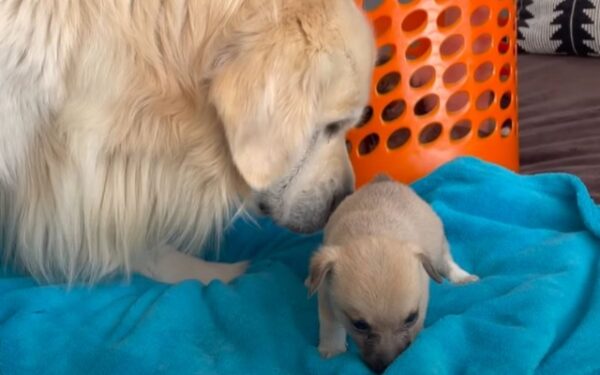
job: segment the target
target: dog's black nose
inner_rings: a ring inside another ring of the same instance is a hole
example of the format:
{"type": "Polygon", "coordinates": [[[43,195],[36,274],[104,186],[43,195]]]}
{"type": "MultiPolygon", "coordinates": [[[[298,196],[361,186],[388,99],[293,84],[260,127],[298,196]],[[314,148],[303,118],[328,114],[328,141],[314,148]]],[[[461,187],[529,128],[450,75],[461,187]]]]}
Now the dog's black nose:
{"type": "Polygon", "coordinates": [[[265,203],[263,202],[259,202],[258,204],[258,208],[261,214],[267,216],[268,216],[271,214],[271,210],[269,206],[265,203]]]}
{"type": "Polygon", "coordinates": [[[349,195],[353,193],[353,188],[347,188],[345,189],[339,190],[333,197],[331,201],[329,211],[329,215],[331,215],[343,200],[349,195]]]}

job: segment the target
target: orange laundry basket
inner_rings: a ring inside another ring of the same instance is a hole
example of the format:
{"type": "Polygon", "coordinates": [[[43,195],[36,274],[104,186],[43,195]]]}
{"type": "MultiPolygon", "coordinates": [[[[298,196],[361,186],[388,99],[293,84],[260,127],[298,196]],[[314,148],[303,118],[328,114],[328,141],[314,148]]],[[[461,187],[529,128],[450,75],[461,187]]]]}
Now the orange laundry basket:
{"type": "Polygon", "coordinates": [[[359,187],[381,172],[386,172],[396,179],[408,183],[424,176],[442,164],[458,156],[469,155],[502,165],[513,170],[518,170],[518,129],[517,116],[515,0],[356,0],[371,21],[377,38],[378,58],[374,74],[370,104],[365,110],[360,124],[348,134],[348,147],[359,187]]]}

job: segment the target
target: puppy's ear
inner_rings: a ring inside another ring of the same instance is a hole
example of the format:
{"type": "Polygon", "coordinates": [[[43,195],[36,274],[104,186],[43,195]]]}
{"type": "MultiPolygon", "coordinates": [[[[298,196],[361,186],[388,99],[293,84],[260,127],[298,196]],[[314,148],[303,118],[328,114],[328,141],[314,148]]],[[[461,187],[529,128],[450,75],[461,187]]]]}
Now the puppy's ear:
{"type": "Polygon", "coordinates": [[[419,246],[413,243],[404,242],[400,245],[410,251],[421,263],[427,273],[434,281],[438,283],[442,283],[444,273],[440,268],[428,254],[419,246]]]}
{"type": "MultiPolygon", "coordinates": [[[[316,132],[316,113],[321,81],[329,79],[322,67],[327,65],[321,55],[308,49],[299,32],[297,40],[291,37],[282,42],[281,37],[283,31],[264,24],[265,20],[258,18],[244,23],[243,29],[232,33],[228,43],[217,48],[211,62],[207,78],[210,100],[222,122],[230,153],[234,163],[242,176],[251,188],[258,191],[265,189],[292,171],[307,151],[316,132]]],[[[279,27],[293,27],[283,24],[279,27]]]]}
{"type": "Polygon", "coordinates": [[[425,270],[430,277],[437,283],[442,283],[443,279],[443,277],[430,258],[430,257],[425,254],[421,252],[417,254],[417,256],[421,262],[425,270]]]}
{"type": "Polygon", "coordinates": [[[335,246],[323,246],[312,257],[309,268],[309,274],[305,282],[305,286],[309,289],[309,295],[312,296],[319,288],[328,274],[332,271],[339,249],[335,246]]]}

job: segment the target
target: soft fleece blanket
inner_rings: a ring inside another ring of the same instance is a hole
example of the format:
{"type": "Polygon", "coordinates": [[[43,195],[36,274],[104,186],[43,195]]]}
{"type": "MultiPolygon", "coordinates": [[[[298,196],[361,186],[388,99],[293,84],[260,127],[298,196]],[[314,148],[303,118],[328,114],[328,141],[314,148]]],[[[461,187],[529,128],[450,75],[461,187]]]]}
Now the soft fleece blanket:
{"type": "MultiPolygon", "coordinates": [[[[253,259],[250,272],[229,286],[216,281],[206,287],[193,280],[169,286],[136,276],[130,283],[110,282],[93,288],[77,287],[68,292],[63,286],[38,286],[28,277],[4,273],[0,279],[0,374],[369,374],[351,343],[349,352],[330,360],[322,360],[317,353],[318,324],[316,299],[309,299],[303,284],[310,254],[319,246],[320,235],[296,236],[264,220],[254,224],[237,222],[224,239],[222,255],[226,260],[253,259]]],[[[571,175],[519,176],[471,158],[455,160],[414,185],[416,190],[443,218],[455,259],[466,269],[480,275],[481,282],[467,286],[431,285],[431,300],[425,328],[414,344],[386,370],[391,374],[588,374],[600,372],[600,290],[599,267],[600,245],[600,213],[581,182],[571,175]]]]}

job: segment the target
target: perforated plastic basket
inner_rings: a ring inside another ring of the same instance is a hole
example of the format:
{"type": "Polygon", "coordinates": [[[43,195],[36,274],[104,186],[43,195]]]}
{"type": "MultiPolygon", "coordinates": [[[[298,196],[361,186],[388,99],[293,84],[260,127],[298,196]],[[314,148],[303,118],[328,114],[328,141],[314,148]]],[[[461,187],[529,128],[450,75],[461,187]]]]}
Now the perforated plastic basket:
{"type": "Polygon", "coordinates": [[[366,109],[361,123],[348,134],[348,147],[359,186],[367,182],[378,173],[384,171],[399,180],[408,183],[424,176],[442,164],[462,155],[475,156],[514,170],[518,170],[518,127],[517,118],[515,1],[508,0],[356,0],[373,24],[378,44],[378,59],[374,74],[370,105],[366,109]]]}

